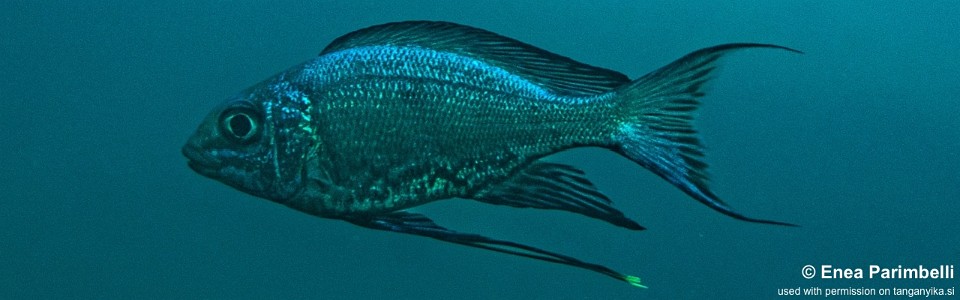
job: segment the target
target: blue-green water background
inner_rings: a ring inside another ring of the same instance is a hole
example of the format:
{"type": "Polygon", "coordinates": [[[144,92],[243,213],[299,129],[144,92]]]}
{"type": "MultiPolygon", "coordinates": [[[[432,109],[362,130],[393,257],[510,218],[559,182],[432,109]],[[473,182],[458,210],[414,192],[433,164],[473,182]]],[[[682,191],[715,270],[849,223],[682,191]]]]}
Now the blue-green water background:
{"type": "Polygon", "coordinates": [[[441,299],[526,298],[551,299],[682,298],[773,298],[780,287],[946,287],[960,285],[957,280],[805,280],[800,275],[801,266],[828,264],[843,267],[958,264],[960,253],[960,188],[960,60],[959,1],[689,1],[398,1],[4,1],[0,10],[0,298],[198,298],[441,299]],[[802,224],[799,229],[740,222],[710,210],[647,171],[614,154],[594,149],[576,150],[552,158],[582,167],[625,213],[650,229],[637,233],[574,214],[495,207],[462,200],[436,203],[417,209],[450,228],[532,244],[641,276],[651,288],[645,291],[587,271],[404,235],[367,230],[341,222],[315,218],[242,193],[189,171],[178,150],[208,110],[233,93],[294,64],[312,58],[334,37],[368,25],[408,19],[448,20],[492,30],[576,59],[637,77],[695,49],[727,42],[767,42],[802,49],[806,55],[762,50],[731,54],[705,100],[697,122],[708,149],[715,191],[744,214],[802,224]]]}

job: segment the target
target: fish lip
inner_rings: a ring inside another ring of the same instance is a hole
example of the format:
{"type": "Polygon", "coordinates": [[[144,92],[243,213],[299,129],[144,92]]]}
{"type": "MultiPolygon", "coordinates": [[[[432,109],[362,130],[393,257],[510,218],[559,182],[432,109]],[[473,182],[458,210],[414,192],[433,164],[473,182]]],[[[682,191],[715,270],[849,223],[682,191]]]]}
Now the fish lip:
{"type": "Polygon", "coordinates": [[[203,152],[188,144],[181,149],[182,154],[187,158],[187,165],[196,172],[206,176],[214,175],[218,170],[217,165],[219,165],[219,160],[203,152]]]}

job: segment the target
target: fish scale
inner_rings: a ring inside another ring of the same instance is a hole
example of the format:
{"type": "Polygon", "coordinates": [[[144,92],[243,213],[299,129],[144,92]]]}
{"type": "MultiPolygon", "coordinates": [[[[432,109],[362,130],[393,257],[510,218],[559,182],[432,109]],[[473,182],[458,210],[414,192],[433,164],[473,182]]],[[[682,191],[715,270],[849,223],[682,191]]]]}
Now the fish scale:
{"type": "MultiPolygon", "coordinates": [[[[395,202],[381,207],[398,207],[452,197],[465,196],[462,192],[492,181],[501,181],[517,166],[527,163],[527,158],[543,156],[574,145],[599,144],[612,130],[607,117],[612,111],[611,106],[601,104],[600,98],[571,100],[551,93],[499,68],[481,64],[474,59],[428,49],[388,47],[364,47],[333,55],[337,60],[319,59],[317,63],[311,64],[298,81],[311,84],[311,94],[324,96],[311,98],[326,99],[326,110],[318,110],[313,118],[319,124],[339,123],[335,127],[345,132],[330,131],[316,138],[339,137],[346,143],[332,143],[331,152],[346,154],[337,156],[351,170],[364,169],[371,178],[351,178],[344,182],[370,184],[372,178],[408,161],[415,161],[425,166],[417,172],[434,172],[430,166],[445,168],[459,168],[460,172],[447,171],[459,178],[465,186],[447,186],[447,192],[432,192],[427,198],[417,194],[417,187],[425,185],[420,178],[398,178],[388,183],[407,193],[391,193],[391,198],[375,200],[395,202]],[[371,162],[367,153],[390,153],[385,161],[371,162]],[[421,64],[414,68],[406,67],[410,60],[421,64]],[[513,160],[502,160],[504,152],[508,152],[513,160]],[[445,164],[427,162],[428,160],[449,161],[445,164]]],[[[372,198],[358,188],[354,199],[360,201],[372,198]]],[[[363,202],[355,209],[368,209],[368,202],[363,202]]]]}

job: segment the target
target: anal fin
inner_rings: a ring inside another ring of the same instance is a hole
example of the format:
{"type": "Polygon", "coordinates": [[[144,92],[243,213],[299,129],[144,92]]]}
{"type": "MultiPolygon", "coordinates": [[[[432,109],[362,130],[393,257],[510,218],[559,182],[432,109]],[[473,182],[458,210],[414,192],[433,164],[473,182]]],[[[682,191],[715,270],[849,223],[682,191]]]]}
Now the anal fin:
{"type": "Polygon", "coordinates": [[[523,208],[551,209],[569,211],[605,221],[618,226],[634,230],[642,230],[645,228],[628,218],[620,211],[612,207],[610,199],[600,192],[589,180],[584,177],[584,172],[574,167],[563,164],[544,162],[535,162],[504,182],[490,187],[475,194],[472,199],[486,203],[523,208]]]}

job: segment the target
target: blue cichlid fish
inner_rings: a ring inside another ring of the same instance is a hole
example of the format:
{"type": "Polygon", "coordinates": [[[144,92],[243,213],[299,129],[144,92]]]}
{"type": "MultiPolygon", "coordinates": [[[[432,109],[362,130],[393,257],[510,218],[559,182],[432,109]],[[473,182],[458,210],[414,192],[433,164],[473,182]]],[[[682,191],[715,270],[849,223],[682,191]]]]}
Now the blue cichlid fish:
{"type": "Polygon", "coordinates": [[[603,147],[620,154],[660,176],[695,199],[728,216],[750,222],[791,225],[787,223],[751,218],[737,213],[708,189],[702,149],[691,122],[717,60],[731,51],[750,48],[794,49],[768,44],[726,44],[699,50],[633,81],[621,73],[588,65],[485,30],[450,23],[417,21],[382,24],[353,32],[336,39],[316,58],[293,67],[241,92],[212,111],[182,149],[190,169],[240,190],[318,217],[344,220],[367,228],[419,235],[453,243],[584,268],[642,287],[638,277],[622,274],[604,266],[522,244],[442,228],[424,216],[403,210],[437,200],[461,198],[514,207],[566,210],[636,231],[644,228],[620,212],[576,167],[540,160],[545,156],[576,147],[603,147]]]}

